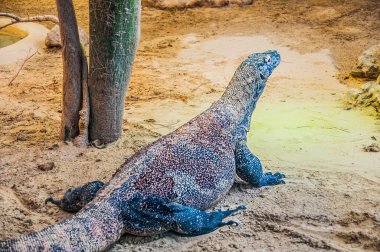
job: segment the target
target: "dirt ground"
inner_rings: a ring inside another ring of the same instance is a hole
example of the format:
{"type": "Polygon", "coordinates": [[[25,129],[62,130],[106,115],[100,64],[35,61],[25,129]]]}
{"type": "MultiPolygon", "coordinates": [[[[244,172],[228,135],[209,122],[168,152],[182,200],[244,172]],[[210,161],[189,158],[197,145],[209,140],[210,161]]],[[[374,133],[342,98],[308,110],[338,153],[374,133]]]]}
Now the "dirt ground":
{"type": "MultiPolygon", "coordinates": [[[[380,251],[380,154],[363,152],[362,147],[380,140],[380,121],[362,111],[346,111],[339,100],[350,86],[358,86],[359,82],[348,77],[348,72],[361,52],[380,41],[380,2],[376,0],[315,0],[301,1],[277,0],[271,1],[257,0],[251,6],[178,10],[162,10],[142,8],[142,36],[126,101],[125,120],[122,139],[104,149],[80,148],[59,141],[62,64],[60,51],[42,49],[28,61],[12,85],[8,85],[21,63],[0,66],[0,241],[42,228],[70,216],[52,206],[43,206],[44,199],[49,195],[60,196],[69,188],[94,180],[109,180],[122,161],[147,144],[172,131],[205,109],[221,95],[236,67],[243,58],[256,50],[277,49],[282,54],[283,62],[270,80],[253,118],[254,126],[249,136],[249,144],[269,170],[286,172],[288,184],[280,186],[256,189],[239,182],[216,208],[232,207],[244,203],[249,209],[232,217],[242,223],[237,227],[227,227],[208,235],[192,238],[178,237],[171,234],[147,238],[125,236],[109,251],[308,251],[325,250],[348,251],[380,251]],[[36,166],[54,161],[54,169],[43,172],[36,166]]],[[[25,0],[0,2],[0,11],[11,12],[21,15],[56,14],[54,0],[40,0],[37,5],[25,0]]],[[[80,26],[88,30],[87,0],[74,1],[80,26]]]]}

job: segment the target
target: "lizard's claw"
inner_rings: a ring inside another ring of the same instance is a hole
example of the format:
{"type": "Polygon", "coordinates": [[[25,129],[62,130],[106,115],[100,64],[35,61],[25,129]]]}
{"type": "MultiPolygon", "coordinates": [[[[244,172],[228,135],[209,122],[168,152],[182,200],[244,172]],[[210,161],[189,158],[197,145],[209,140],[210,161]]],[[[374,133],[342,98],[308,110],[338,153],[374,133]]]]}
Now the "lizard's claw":
{"type": "Polygon", "coordinates": [[[281,184],[285,184],[285,181],[282,179],[285,178],[285,175],[281,173],[277,172],[273,174],[270,172],[264,173],[260,180],[259,186],[269,186],[281,184]]]}
{"type": "Polygon", "coordinates": [[[50,202],[56,205],[60,206],[61,202],[61,200],[56,200],[50,196],[49,197],[45,199],[45,204],[46,206],[48,202],[50,202]]]}
{"type": "Polygon", "coordinates": [[[281,179],[286,177],[285,174],[284,174],[277,172],[273,175],[281,179]]]}
{"type": "Polygon", "coordinates": [[[240,224],[238,222],[230,220],[231,221],[223,222],[219,225],[222,226],[230,225],[237,226],[240,224]]]}

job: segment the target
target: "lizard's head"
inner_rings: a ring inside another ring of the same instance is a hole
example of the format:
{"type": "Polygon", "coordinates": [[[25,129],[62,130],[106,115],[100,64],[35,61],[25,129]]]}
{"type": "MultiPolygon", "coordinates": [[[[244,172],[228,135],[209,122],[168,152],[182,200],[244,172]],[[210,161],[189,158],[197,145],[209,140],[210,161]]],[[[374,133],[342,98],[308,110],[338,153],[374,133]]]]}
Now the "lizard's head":
{"type": "Polygon", "coordinates": [[[257,90],[258,94],[261,94],[265,86],[266,81],[272,73],[275,68],[280,64],[281,58],[278,52],[273,50],[270,50],[263,53],[256,53],[249,56],[244,62],[250,71],[254,71],[254,79],[253,81],[258,85],[254,87],[257,90]]]}
{"type": "Polygon", "coordinates": [[[246,60],[246,62],[257,70],[258,70],[259,77],[264,80],[266,80],[270,76],[273,71],[279,64],[281,60],[280,56],[278,52],[273,50],[270,50],[263,53],[256,53],[249,56],[246,60]]]}

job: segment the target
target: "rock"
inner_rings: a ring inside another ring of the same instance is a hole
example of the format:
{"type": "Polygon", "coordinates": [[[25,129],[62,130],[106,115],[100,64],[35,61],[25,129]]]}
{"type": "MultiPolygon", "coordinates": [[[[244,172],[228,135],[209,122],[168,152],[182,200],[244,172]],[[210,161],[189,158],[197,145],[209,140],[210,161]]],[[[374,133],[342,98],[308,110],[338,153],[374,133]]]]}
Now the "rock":
{"type": "Polygon", "coordinates": [[[106,144],[102,141],[98,139],[97,139],[91,142],[91,144],[92,146],[98,149],[102,149],[106,148],[106,144]]]}
{"type": "Polygon", "coordinates": [[[146,122],[152,123],[156,122],[156,120],[151,118],[149,119],[143,120],[146,122]]]}
{"type": "Polygon", "coordinates": [[[205,7],[203,6],[212,7],[221,7],[229,5],[238,5],[240,6],[252,4],[254,0],[146,0],[144,1],[143,2],[144,6],[151,7],[153,7],[161,9],[180,9],[196,7],[205,7]]]}
{"type": "Polygon", "coordinates": [[[347,109],[354,108],[354,107],[369,108],[374,112],[374,114],[380,117],[380,86],[377,82],[373,81],[371,81],[366,83],[359,89],[354,89],[350,90],[347,94],[346,104],[347,109]]]}
{"type": "Polygon", "coordinates": [[[350,89],[347,93],[347,97],[350,102],[352,102],[356,100],[359,96],[361,93],[361,91],[359,89],[354,88],[350,89]]]}
{"type": "Polygon", "coordinates": [[[380,152],[380,146],[376,143],[374,143],[368,146],[366,146],[362,149],[364,149],[364,151],[369,152],[380,152]]]}
{"type": "Polygon", "coordinates": [[[363,85],[362,85],[361,89],[365,91],[365,92],[369,92],[369,90],[373,88],[374,85],[376,85],[376,83],[371,81],[369,82],[368,82],[363,85]]]}
{"type": "Polygon", "coordinates": [[[235,4],[239,6],[250,5],[252,4],[254,0],[230,0],[229,3],[231,4],[235,4]]]}
{"type": "MultiPolygon", "coordinates": [[[[48,33],[45,40],[45,44],[47,48],[56,47],[61,47],[61,39],[60,35],[59,26],[57,25],[55,25],[48,33]]],[[[80,41],[84,47],[85,46],[88,45],[89,41],[88,35],[86,33],[82,28],[79,28],[79,35],[80,41]]]]}
{"type": "Polygon", "coordinates": [[[49,162],[47,163],[41,164],[37,166],[38,169],[44,171],[48,171],[52,170],[55,166],[55,163],[53,162],[49,162]]]}
{"type": "Polygon", "coordinates": [[[59,145],[58,144],[54,144],[47,149],[51,150],[55,150],[59,148],[59,145]]]}
{"type": "Polygon", "coordinates": [[[362,55],[358,57],[358,59],[355,66],[353,67],[351,71],[351,75],[354,77],[363,78],[375,79],[379,77],[380,73],[380,44],[371,47],[362,53],[362,55]]]}

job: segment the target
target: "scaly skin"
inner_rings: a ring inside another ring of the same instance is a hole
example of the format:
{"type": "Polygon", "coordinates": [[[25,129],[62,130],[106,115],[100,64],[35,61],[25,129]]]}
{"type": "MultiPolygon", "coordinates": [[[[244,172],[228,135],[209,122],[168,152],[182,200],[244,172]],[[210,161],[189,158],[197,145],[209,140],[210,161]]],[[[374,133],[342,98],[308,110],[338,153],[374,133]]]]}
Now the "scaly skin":
{"type": "Polygon", "coordinates": [[[247,58],[239,67],[222,97],[207,110],[173,132],[149,145],[131,157],[119,169],[108,184],[98,191],[102,182],[92,182],[66,193],[64,199],[57,201],[51,198],[47,200],[74,212],[85,205],[81,211],[70,218],[35,233],[24,235],[19,238],[0,243],[0,251],[95,251],[104,250],[119,239],[125,233],[144,236],[171,231],[186,235],[198,235],[211,232],[224,225],[237,224],[233,221],[223,222],[224,218],[245,207],[230,210],[207,213],[203,211],[217,202],[229,191],[237,174],[243,179],[255,186],[282,184],[284,175],[277,173],[273,175],[269,173],[263,174],[260,162],[249,150],[246,145],[246,134],[250,126],[250,118],[258,100],[263,91],[267,79],[280,61],[280,55],[273,50],[260,54],[254,54],[247,58]],[[86,203],[94,198],[90,203],[86,203]]]}

